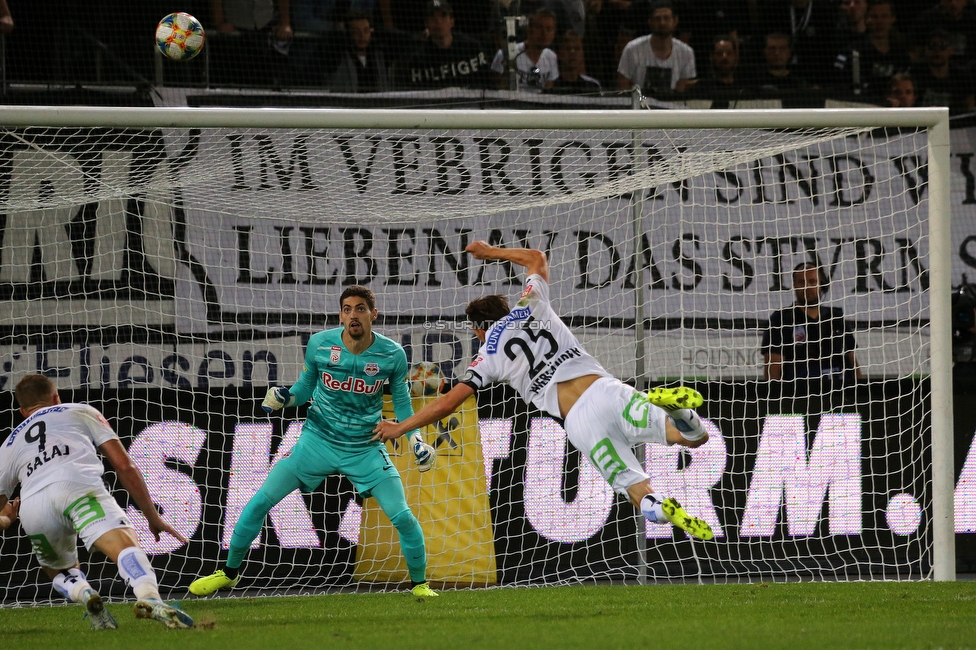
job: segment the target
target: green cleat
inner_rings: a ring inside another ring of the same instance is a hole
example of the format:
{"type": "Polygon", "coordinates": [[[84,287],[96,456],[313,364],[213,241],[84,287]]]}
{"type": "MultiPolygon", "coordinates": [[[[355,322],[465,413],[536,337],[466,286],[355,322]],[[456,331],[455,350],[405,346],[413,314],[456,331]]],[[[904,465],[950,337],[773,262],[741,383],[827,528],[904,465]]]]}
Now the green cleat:
{"type": "Polygon", "coordinates": [[[704,401],[702,395],[697,391],[691,388],[683,386],[671,388],[658,387],[651,390],[647,393],[648,400],[653,404],[669,412],[684,408],[693,409],[700,407],[704,401]]]}
{"type": "Polygon", "coordinates": [[[93,590],[89,590],[90,592],[85,602],[86,614],[85,616],[89,621],[91,629],[95,630],[108,629],[118,629],[117,621],[104,605],[102,598],[93,590]]]}
{"type": "Polygon", "coordinates": [[[429,583],[425,582],[413,587],[411,591],[413,595],[421,601],[427,598],[439,597],[439,594],[430,588],[429,583]]]}
{"type": "Polygon", "coordinates": [[[666,498],[661,503],[662,510],[667,518],[672,524],[685,531],[694,538],[706,541],[713,539],[714,535],[709,525],[702,519],[689,515],[679,503],[673,498],[666,498]]]}
{"type": "Polygon", "coordinates": [[[183,628],[192,628],[195,624],[191,617],[180,609],[157,599],[142,599],[135,604],[134,609],[136,618],[145,619],[153,619],[172,629],[183,628]]]}
{"type": "Polygon", "coordinates": [[[212,574],[193,581],[189,587],[189,591],[194,595],[199,596],[208,596],[220,589],[227,589],[235,587],[239,583],[240,575],[232,579],[228,577],[222,569],[212,574]]]}

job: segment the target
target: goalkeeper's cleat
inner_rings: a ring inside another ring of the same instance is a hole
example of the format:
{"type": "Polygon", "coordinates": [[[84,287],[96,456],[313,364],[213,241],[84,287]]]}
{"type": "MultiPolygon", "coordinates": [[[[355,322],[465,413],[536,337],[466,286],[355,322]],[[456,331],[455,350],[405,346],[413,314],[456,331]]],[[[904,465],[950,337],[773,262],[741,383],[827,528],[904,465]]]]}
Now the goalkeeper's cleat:
{"type": "Polygon", "coordinates": [[[415,462],[418,469],[421,473],[426,472],[433,468],[435,463],[436,457],[434,448],[421,440],[416,440],[413,445],[413,451],[415,458],[415,462]]]}
{"type": "Polygon", "coordinates": [[[669,412],[681,409],[694,409],[699,407],[703,404],[704,400],[701,394],[697,391],[691,388],[683,386],[671,388],[658,387],[651,390],[647,393],[648,400],[653,404],[669,412]]]}
{"type": "Polygon", "coordinates": [[[228,577],[222,569],[210,575],[195,580],[189,585],[189,590],[193,595],[200,596],[208,596],[220,589],[229,589],[235,587],[238,583],[240,579],[240,575],[232,579],[228,577]]]}
{"type": "Polygon", "coordinates": [[[689,515],[679,503],[673,498],[666,498],[661,503],[661,507],[665,515],[670,522],[690,535],[695,538],[706,541],[713,539],[713,532],[708,524],[702,519],[689,515]]]}
{"type": "Polygon", "coordinates": [[[427,582],[425,582],[412,587],[411,591],[413,596],[421,600],[428,598],[434,598],[440,595],[431,588],[427,582]]]}
{"type": "Polygon", "coordinates": [[[134,608],[136,617],[142,619],[153,619],[172,629],[184,628],[190,628],[194,626],[194,620],[183,611],[158,599],[148,598],[137,601],[134,608]]]}
{"type": "Polygon", "coordinates": [[[85,617],[89,620],[90,627],[94,630],[109,629],[117,629],[118,625],[117,621],[105,606],[103,600],[98,593],[90,589],[85,602],[86,613],[85,617]]]}

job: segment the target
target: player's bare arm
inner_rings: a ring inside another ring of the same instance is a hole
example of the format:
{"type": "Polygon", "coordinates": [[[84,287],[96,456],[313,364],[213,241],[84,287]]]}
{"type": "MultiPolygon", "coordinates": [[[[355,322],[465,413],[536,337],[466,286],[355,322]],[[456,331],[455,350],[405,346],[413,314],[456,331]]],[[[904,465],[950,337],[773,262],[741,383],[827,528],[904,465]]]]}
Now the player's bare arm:
{"type": "Polygon", "coordinates": [[[529,275],[539,275],[547,282],[549,281],[548,264],[546,256],[543,252],[535,249],[519,248],[502,248],[491,246],[486,242],[479,240],[468,245],[465,250],[473,255],[478,260],[502,260],[512,262],[526,268],[529,275]]]}
{"type": "Polygon", "coordinates": [[[373,430],[375,435],[372,440],[389,440],[397,438],[408,432],[428,425],[440,420],[454,412],[469,397],[474,394],[475,390],[466,384],[459,383],[447,393],[430,402],[412,416],[403,422],[398,423],[388,420],[381,420],[373,430]]]}
{"type": "Polygon", "coordinates": [[[853,351],[847,352],[848,358],[848,362],[850,366],[854,369],[855,377],[859,380],[863,378],[863,373],[858,363],[857,362],[853,351]]]}
{"type": "Polygon", "coordinates": [[[764,363],[765,379],[780,379],[782,375],[782,355],[778,353],[770,353],[764,355],[764,363]]]}
{"type": "Polygon", "coordinates": [[[164,532],[186,544],[188,540],[159,515],[148,491],[143,475],[126,451],[121,442],[117,440],[111,440],[100,445],[99,449],[106,457],[115,470],[120,482],[132,499],[136,506],[146,518],[150,529],[156,541],[160,540],[160,533],[164,532]]]}
{"type": "Polygon", "coordinates": [[[16,519],[18,515],[20,503],[20,499],[18,498],[8,502],[8,498],[4,495],[0,495],[0,531],[4,530],[11,526],[16,519]]]}

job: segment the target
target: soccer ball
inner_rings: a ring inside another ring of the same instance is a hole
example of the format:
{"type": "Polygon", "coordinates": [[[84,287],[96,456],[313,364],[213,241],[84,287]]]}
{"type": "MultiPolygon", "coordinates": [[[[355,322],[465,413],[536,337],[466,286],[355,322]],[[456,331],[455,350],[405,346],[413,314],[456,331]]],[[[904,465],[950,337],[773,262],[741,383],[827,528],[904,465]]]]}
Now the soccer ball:
{"type": "Polygon", "coordinates": [[[418,397],[428,395],[434,395],[439,393],[444,385],[445,379],[438,365],[431,362],[421,362],[411,368],[408,377],[410,384],[410,392],[412,396],[418,397]]]}
{"type": "Polygon", "coordinates": [[[183,12],[178,12],[167,15],[159,22],[156,29],[156,46],[167,57],[176,61],[184,61],[194,58],[204,47],[205,35],[202,25],[194,16],[183,12]]]}

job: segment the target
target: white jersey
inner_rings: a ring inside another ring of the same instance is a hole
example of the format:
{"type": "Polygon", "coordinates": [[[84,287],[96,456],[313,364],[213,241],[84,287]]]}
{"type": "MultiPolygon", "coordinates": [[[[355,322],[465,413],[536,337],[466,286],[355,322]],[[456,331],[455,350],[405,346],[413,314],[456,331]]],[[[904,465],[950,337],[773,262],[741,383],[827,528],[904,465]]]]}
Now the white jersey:
{"type": "MultiPolygon", "coordinates": [[[[516,65],[518,77],[518,87],[519,91],[542,93],[547,84],[559,78],[558,59],[556,54],[548,48],[543,49],[537,62],[533,63],[525,51],[525,42],[516,44],[516,65]]],[[[504,50],[498,50],[492,62],[491,69],[498,74],[503,74],[507,71],[504,50]]]]}
{"type": "Polygon", "coordinates": [[[696,78],[695,56],[692,48],[678,39],[672,39],[672,51],[667,59],[660,59],[654,54],[651,44],[651,34],[630,41],[623,50],[618,66],[618,73],[629,79],[631,83],[653,90],[663,78],[666,86],[673,90],[679,80],[696,78]]]}
{"type": "Polygon", "coordinates": [[[104,469],[96,448],[109,440],[117,440],[118,436],[101,413],[93,407],[84,404],[68,403],[39,409],[18,426],[0,446],[0,494],[10,497],[17,485],[21,483],[21,497],[25,498],[52,483],[65,481],[94,486],[103,486],[102,476],[104,469]]]}
{"type": "Polygon", "coordinates": [[[494,382],[505,382],[515,388],[523,399],[557,418],[561,417],[558,401],[557,383],[587,375],[611,376],[582,346],[553,310],[550,304],[548,283],[540,276],[534,273],[527,278],[525,288],[516,306],[486,332],[486,340],[462,377],[462,382],[478,390],[494,382]]]}

